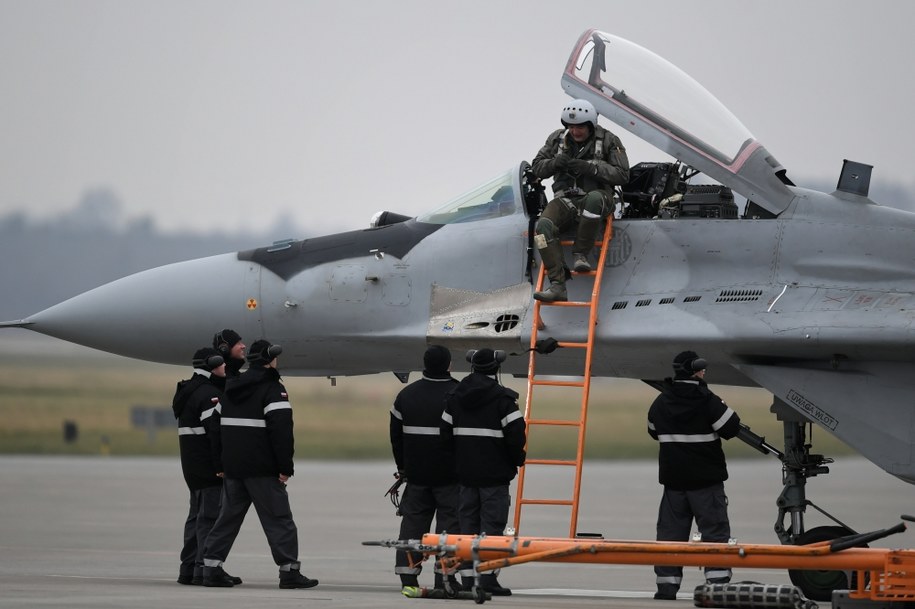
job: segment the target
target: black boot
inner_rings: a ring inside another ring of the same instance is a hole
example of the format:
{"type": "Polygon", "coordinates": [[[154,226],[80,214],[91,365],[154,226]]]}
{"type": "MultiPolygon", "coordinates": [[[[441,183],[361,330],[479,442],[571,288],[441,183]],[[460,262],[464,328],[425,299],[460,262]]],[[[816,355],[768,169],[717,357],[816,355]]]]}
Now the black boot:
{"type": "Polygon", "coordinates": [[[493,574],[488,574],[486,575],[482,575],[480,579],[482,589],[494,596],[510,596],[512,593],[511,589],[505,588],[501,586],[497,579],[497,576],[493,574]]]}
{"type": "Polygon", "coordinates": [[[284,589],[299,589],[310,588],[318,585],[319,581],[315,579],[311,579],[301,574],[300,569],[291,569],[287,571],[280,570],[279,575],[280,579],[279,584],[279,588],[284,589]]]}
{"type": "Polygon", "coordinates": [[[179,575],[177,579],[177,583],[184,585],[194,585],[194,578],[192,574],[183,573],[179,573],[179,575]]]}
{"type": "Polygon", "coordinates": [[[676,600],[679,587],[668,584],[659,584],[657,591],[654,595],[654,600],[676,600]]]}
{"type": "Polygon", "coordinates": [[[228,578],[232,581],[234,585],[238,585],[242,584],[242,580],[238,577],[232,576],[223,570],[223,571],[228,578]]]}
{"type": "MultiPolygon", "coordinates": [[[[234,580],[238,578],[233,578],[226,573],[222,567],[203,567],[203,579],[202,584],[206,587],[232,587],[236,584],[234,580]]],[[[238,582],[240,585],[241,581],[239,578],[238,582]]]]}

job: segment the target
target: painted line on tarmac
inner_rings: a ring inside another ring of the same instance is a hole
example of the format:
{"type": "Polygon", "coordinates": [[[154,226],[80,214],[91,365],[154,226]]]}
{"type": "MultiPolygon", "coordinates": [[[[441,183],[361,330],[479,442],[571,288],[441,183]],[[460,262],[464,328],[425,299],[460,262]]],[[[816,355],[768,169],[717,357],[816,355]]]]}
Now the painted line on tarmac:
{"type": "MultiPolygon", "coordinates": [[[[654,592],[636,591],[601,590],[542,588],[544,589],[520,589],[512,587],[513,595],[550,596],[588,597],[609,598],[640,598],[653,599],[654,592]]],[[[692,594],[678,594],[678,599],[687,600],[692,600],[692,594]]]]}

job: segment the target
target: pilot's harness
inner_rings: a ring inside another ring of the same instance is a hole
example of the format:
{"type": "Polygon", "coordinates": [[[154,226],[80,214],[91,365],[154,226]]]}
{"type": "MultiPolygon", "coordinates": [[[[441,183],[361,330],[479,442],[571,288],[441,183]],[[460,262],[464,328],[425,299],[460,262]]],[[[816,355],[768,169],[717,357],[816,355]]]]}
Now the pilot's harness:
{"type": "MultiPolygon", "coordinates": [[[[532,169],[529,165],[525,170],[526,180],[529,187],[528,191],[524,193],[524,199],[529,218],[526,275],[531,284],[535,282],[532,271],[534,264],[534,246],[535,226],[540,214],[547,204],[544,187],[541,180],[534,175],[532,169]]],[[[569,188],[554,192],[554,197],[559,199],[578,215],[579,211],[570,198],[583,196],[588,194],[576,185],[569,188]]],[[[594,159],[603,159],[603,138],[598,138],[595,130],[594,143],[594,159]]],[[[560,137],[558,150],[557,154],[567,154],[569,150],[567,138],[569,132],[567,128],[560,137]]],[[[618,187],[612,189],[617,192],[618,187]]],[[[582,148],[579,154],[586,149],[582,148]]]]}

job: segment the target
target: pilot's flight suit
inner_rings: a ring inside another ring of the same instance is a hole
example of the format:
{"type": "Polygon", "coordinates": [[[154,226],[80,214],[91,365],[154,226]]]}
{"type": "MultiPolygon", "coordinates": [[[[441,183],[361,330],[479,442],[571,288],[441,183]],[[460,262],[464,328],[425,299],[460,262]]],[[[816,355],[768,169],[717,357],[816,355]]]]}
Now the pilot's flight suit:
{"type": "Polygon", "coordinates": [[[617,136],[600,126],[596,126],[593,134],[581,144],[576,143],[565,129],[555,130],[548,138],[532,162],[533,172],[541,179],[554,178],[552,187],[555,198],[548,203],[537,222],[535,242],[548,273],[551,282],[564,284],[567,276],[559,240],[560,235],[578,221],[577,235],[572,249],[573,254],[589,255],[594,246],[601,219],[609,216],[614,210],[613,186],[626,184],[629,178],[629,161],[623,144],[617,136]],[[587,162],[589,167],[586,172],[567,167],[563,170],[556,158],[560,155],[587,162]]]}
{"type": "MultiPolygon", "coordinates": [[[[728,439],[736,436],[740,427],[740,417],[711,391],[703,380],[693,378],[672,380],[667,378],[661,393],[651,405],[648,415],[648,434],[659,442],[659,481],[664,487],[657,523],[657,541],[688,541],[693,518],[704,542],[727,542],[731,535],[723,482],[729,477],[720,438],[728,439]]],[[[657,598],[673,599],[682,581],[682,566],[656,566],[657,598]]],[[[705,576],[708,583],[725,583],[730,581],[731,569],[719,567],[705,567],[705,576]]]]}

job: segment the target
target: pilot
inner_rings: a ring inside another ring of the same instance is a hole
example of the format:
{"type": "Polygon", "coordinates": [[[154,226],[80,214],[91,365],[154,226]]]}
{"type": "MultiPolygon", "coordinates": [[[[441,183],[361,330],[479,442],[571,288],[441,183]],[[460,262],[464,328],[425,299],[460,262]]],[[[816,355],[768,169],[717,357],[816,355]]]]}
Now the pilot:
{"type": "MultiPolygon", "coordinates": [[[[447,348],[439,345],[430,345],[425,351],[423,360],[424,366],[422,377],[399,392],[390,413],[390,440],[398,474],[407,482],[398,511],[402,517],[399,539],[417,539],[431,530],[432,521],[435,516],[435,532],[458,533],[458,487],[453,452],[441,442],[440,425],[446,394],[455,388],[459,382],[450,375],[451,354],[447,348]]],[[[416,596],[419,591],[418,577],[422,569],[422,554],[405,552],[398,549],[395,560],[395,573],[399,575],[404,596],[416,596]]],[[[435,561],[435,589],[444,589],[444,578],[439,561],[435,561]]],[[[461,590],[453,578],[449,583],[453,591],[461,590]]]]}
{"type": "Polygon", "coordinates": [[[284,589],[309,588],[318,585],[318,580],[306,577],[299,570],[297,528],[292,515],[286,486],[294,472],[293,460],[294,442],[292,408],[276,367],[281,348],[262,339],[254,342],[247,356],[249,368],[239,376],[227,380],[221,421],[222,455],[225,474],[223,504],[219,515],[207,539],[204,554],[204,587],[231,587],[236,584],[226,575],[223,566],[249,508],[253,502],[275,561],[279,568],[279,588],[284,589]]]}
{"type": "MultiPolygon", "coordinates": [[[[222,357],[214,348],[204,348],[196,351],[192,358],[193,377],[178,382],[172,405],[178,426],[180,456],[183,475],[190,493],[189,510],[184,529],[184,544],[180,555],[179,584],[201,585],[203,576],[203,552],[206,539],[219,513],[223,487],[220,451],[220,400],[222,392],[213,380],[225,377],[225,364],[222,357]]],[[[227,576],[237,584],[242,583],[239,578],[227,576]]]]}
{"type": "Polygon", "coordinates": [[[242,342],[242,338],[238,333],[231,329],[225,329],[214,334],[213,343],[213,348],[217,350],[224,359],[226,363],[226,378],[237,377],[240,373],[241,369],[245,363],[246,349],[246,345],[242,342]]]}
{"type": "Polygon", "coordinates": [[[577,223],[576,237],[572,249],[574,270],[580,273],[592,271],[588,257],[594,246],[602,219],[614,212],[614,187],[627,183],[629,176],[629,162],[625,149],[617,136],[597,124],[597,113],[593,105],[586,100],[574,99],[564,107],[561,114],[563,128],[552,132],[532,162],[533,172],[541,179],[553,178],[554,198],[547,204],[536,223],[534,241],[544,263],[550,283],[549,287],[534,294],[535,299],[545,302],[559,302],[568,300],[565,282],[570,275],[565,263],[560,244],[560,235],[577,223]]]}
{"type": "MultiPolygon", "coordinates": [[[[461,534],[503,535],[507,524],[510,504],[509,484],[525,460],[526,424],[517,404],[518,393],[499,384],[496,378],[506,353],[486,348],[466,353],[472,371],[447,396],[441,423],[442,437],[447,446],[453,447],[459,484],[459,500],[458,515],[461,534]]],[[[508,596],[512,591],[499,585],[497,570],[480,576],[480,584],[484,591],[496,596],[508,596]]],[[[461,572],[464,590],[473,589],[472,570],[462,565],[461,572]]]]}
{"type": "MultiPolygon", "coordinates": [[[[665,379],[660,395],[655,399],[648,412],[648,434],[659,442],[659,482],[664,486],[657,521],[657,541],[688,541],[693,519],[704,542],[727,542],[731,536],[727,508],[728,502],[723,483],[728,477],[725,457],[720,438],[731,439],[740,431],[740,417],[709,389],[705,381],[706,362],[693,351],[683,351],[673,359],[674,378],[665,379]]],[[[675,600],[682,581],[682,566],[655,566],[657,591],[654,599],[675,600]]],[[[729,583],[732,570],[722,567],[705,567],[706,583],[729,583]]]]}

